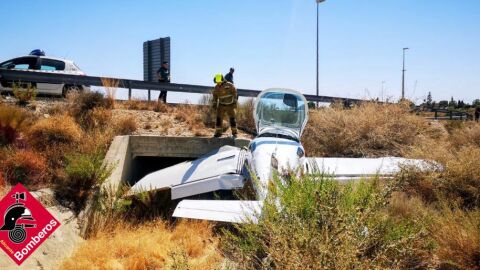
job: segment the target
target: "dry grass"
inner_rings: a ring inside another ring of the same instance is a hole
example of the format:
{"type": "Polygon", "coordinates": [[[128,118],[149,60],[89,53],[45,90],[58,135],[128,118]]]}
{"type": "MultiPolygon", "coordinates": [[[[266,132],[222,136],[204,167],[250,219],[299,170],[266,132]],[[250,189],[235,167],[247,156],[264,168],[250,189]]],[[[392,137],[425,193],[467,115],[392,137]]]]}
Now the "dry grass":
{"type": "Polygon", "coordinates": [[[0,104],[0,145],[4,145],[14,143],[18,138],[21,132],[28,126],[29,114],[24,111],[24,110],[17,107],[0,104]]]}
{"type": "Polygon", "coordinates": [[[469,212],[465,212],[459,209],[452,209],[448,207],[444,207],[441,211],[432,214],[433,219],[433,223],[430,228],[430,233],[437,246],[433,253],[438,257],[440,262],[439,269],[480,269],[480,210],[469,212]]]}
{"type": "Polygon", "coordinates": [[[101,126],[102,122],[108,122],[111,115],[108,115],[107,110],[111,109],[113,105],[109,100],[104,98],[103,94],[96,92],[84,92],[80,93],[72,93],[68,95],[69,107],[69,114],[74,117],[83,129],[87,130],[101,126]]]}
{"type": "Polygon", "coordinates": [[[42,119],[34,124],[26,133],[27,142],[36,149],[42,151],[52,147],[63,146],[71,146],[80,142],[83,135],[82,131],[72,117],[65,115],[55,115],[53,117],[42,119]]]}
{"type": "Polygon", "coordinates": [[[416,145],[410,149],[406,156],[436,161],[443,166],[443,170],[439,172],[425,173],[410,171],[405,172],[402,176],[406,183],[406,188],[412,194],[420,195],[425,201],[430,202],[436,201],[442,197],[447,197],[450,201],[458,203],[463,207],[470,208],[480,207],[480,147],[476,137],[480,129],[479,123],[469,123],[467,124],[462,124],[459,128],[452,130],[445,136],[435,139],[424,139],[421,144],[416,145]]]}
{"type": "Polygon", "coordinates": [[[117,134],[120,135],[127,135],[131,134],[136,131],[138,127],[135,118],[136,117],[130,116],[126,117],[123,117],[117,120],[115,124],[114,125],[114,130],[115,128],[117,134]]]}
{"type": "Polygon", "coordinates": [[[480,124],[475,122],[470,122],[464,123],[460,122],[462,123],[462,127],[451,131],[451,145],[457,149],[467,145],[472,145],[480,148],[480,124]]]}
{"type": "Polygon", "coordinates": [[[55,104],[51,106],[47,107],[45,113],[52,116],[55,115],[61,115],[68,111],[67,104],[63,103],[59,103],[61,104],[55,104]]]}
{"type": "Polygon", "coordinates": [[[248,99],[245,103],[241,104],[239,104],[237,111],[237,122],[238,128],[239,128],[251,134],[255,134],[256,133],[256,129],[253,116],[254,104],[254,100],[252,99],[248,99]]]}
{"type": "Polygon", "coordinates": [[[115,79],[109,78],[101,78],[102,84],[105,90],[107,96],[106,98],[110,104],[108,107],[110,108],[114,108],[115,106],[116,96],[117,88],[118,90],[119,81],[115,79]]]}
{"type": "Polygon", "coordinates": [[[105,129],[111,122],[112,116],[112,112],[110,109],[100,108],[95,108],[89,112],[84,116],[83,120],[84,126],[88,129],[96,129],[94,128],[105,129]]]}
{"type": "Polygon", "coordinates": [[[100,233],[96,236],[88,240],[76,251],[74,255],[64,262],[60,269],[127,269],[131,270],[140,269],[212,269],[219,264],[222,258],[216,250],[217,240],[213,237],[210,225],[204,222],[182,222],[173,228],[169,228],[163,221],[153,221],[142,225],[134,226],[117,220],[116,225],[109,230],[100,233]]]}
{"type": "MultiPolygon", "coordinates": [[[[73,152],[88,154],[99,152],[106,153],[110,144],[117,133],[111,129],[105,130],[93,130],[85,134],[82,139],[80,143],[76,145],[73,152]]],[[[67,155],[71,152],[66,152],[67,155]]]]}
{"type": "Polygon", "coordinates": [[[390,104],[385,105],[370,103],[366,103],[347,110],[336,108],[328,108],[311,112],[310,119],[303,137],[303,141],[307,154],[311,156],[336,156],[359,157],[372,157],[389,155],[396,156],[401,156],[404,150],[419,143],[423,136],[437,136],[438,131],[421,118],[409,113],[409,107],[404,105],[390,104]]]}
{"type": "Polygon", "coordinates": [[[185,122],[187,125],[190,131],[197,132],[197,131],[205,129],[205,125],[204,124],[203,119],[200,108],[198,106],[186,104],[187,105],[182,105],[175,108],[174,111],[174,119],[179,122],[185,122]]]}
{"type": "Polygon", "coordinates": [[[3,199],[4,195],[4,193],[3,192],[7,185],[7,182],[1,171],[0,174],[0,195],[3,199]]]}
{"type": "Polygon", "coordinates": [[[5,156],[0,161],[0,165],[3,177],[5,177],[4,181],[11,185],[21,183],[31,188],[37,188],[46,184],[47,178],[47,166],[46,159],[42,156],[32,151],[26,150],[18,150],[12,149],[4,152],[5,156]]]}
{"type": "Polygon", "coordinates": [[[132,98],[132,99],[125,101],[127,102],[122,103],[122,107],[125,109],[132,110],[149,110],[153,107],[151,107],[152,104],[146,100],[136,98],[132,98]]]}
{"type": "Polygon", "coordinates": [[[153,111],[161,113],[168,113],[170,110],[169,106],[162,102],[158,101],[153,104],[153,111]]]}

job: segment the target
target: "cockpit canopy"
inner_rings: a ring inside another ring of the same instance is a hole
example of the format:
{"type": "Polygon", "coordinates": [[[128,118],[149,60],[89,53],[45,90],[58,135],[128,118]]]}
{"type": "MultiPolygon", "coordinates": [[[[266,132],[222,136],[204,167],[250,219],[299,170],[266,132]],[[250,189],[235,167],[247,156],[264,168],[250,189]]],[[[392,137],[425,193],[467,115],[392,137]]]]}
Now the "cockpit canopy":
{"type": "Polygon", "coordinates": [[[300,93],[296,91],[287,89],[266,89],[257,96],[254,109],[254,117],[258,135],[270,133],[274,135],[282,135],[291,137],[297,140],[299,140],[307,122],[308,116],[307,102],[304,96],[300,93]]]}

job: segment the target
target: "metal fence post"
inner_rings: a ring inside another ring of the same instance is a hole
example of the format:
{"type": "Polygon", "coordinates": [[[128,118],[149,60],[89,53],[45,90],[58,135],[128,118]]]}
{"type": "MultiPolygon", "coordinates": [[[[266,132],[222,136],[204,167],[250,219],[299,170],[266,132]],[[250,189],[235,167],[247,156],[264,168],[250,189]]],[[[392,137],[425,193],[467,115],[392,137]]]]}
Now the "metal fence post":
{"type": "Polygon", "coordinates": [[[131,100],[132,92],[130,81],[128,81],[128,100],[131,100]]]}
{"type": "Polygon", "coordinates": [[[152,90],[148,89],[148,101],[151,101],[151,91],[152,90]]]}

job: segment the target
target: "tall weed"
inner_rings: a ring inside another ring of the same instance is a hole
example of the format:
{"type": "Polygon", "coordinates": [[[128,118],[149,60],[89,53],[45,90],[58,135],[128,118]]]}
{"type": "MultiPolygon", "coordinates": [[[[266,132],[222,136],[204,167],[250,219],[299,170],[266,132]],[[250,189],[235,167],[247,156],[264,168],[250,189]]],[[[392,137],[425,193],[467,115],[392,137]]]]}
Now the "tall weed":
{"type": "Polygon", "coordinates": [[[223,243],[223,247],[229,257],[244,269],[359,269],[386,268],[403,268],[414,256],[413,247],[422,235],[421,223],[415,223],[410,220],[399,220],[393,219],[384,213],[393,187],[381,188],[378,181],[362,182],[356,185],[342,185],[321,175],[298,177],[291,175],[285,179],[275,178],[270,187],[270,194],[265,203],[258,224],[250,223],[235,226],[236,232],[225,231],[226,239],[223,243]]]}

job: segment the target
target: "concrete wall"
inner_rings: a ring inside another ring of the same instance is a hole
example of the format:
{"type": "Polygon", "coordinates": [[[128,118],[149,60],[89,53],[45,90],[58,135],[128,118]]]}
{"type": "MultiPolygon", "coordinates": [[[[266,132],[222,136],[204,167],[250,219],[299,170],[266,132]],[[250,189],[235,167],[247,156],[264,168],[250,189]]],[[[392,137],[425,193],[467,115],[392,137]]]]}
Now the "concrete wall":
{"type": "Polygon", "coordinates": [[[159,157],[188,158],[193,159],[225,145],[230,145],[240,147],[248,146],[250,141],[245,139],[217,138],[185,137],[146,136],[119,136],[115,137],[105,157],[105,164],[115,167],[110,176],[102,186],[107,187],[117,190],[120,184],[127,182],[132,174],[132,160],[136,157],[159,157]]]}

